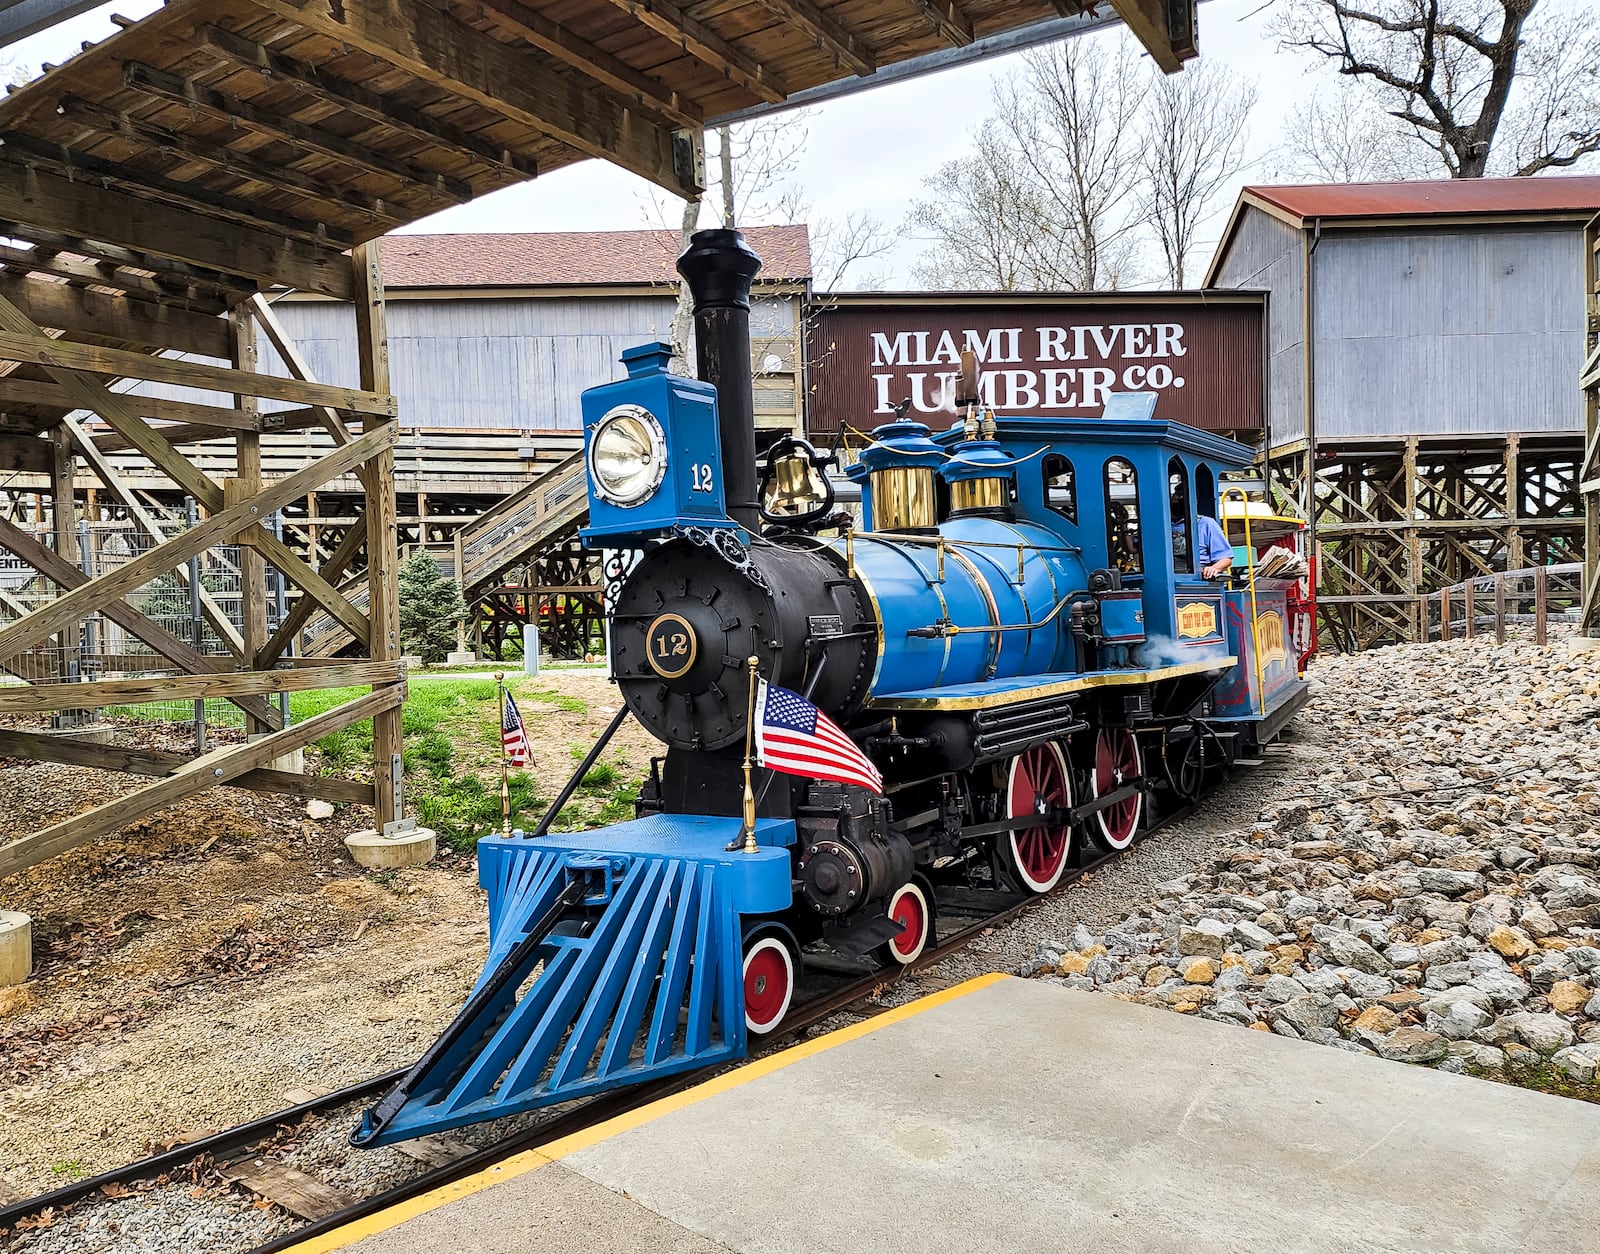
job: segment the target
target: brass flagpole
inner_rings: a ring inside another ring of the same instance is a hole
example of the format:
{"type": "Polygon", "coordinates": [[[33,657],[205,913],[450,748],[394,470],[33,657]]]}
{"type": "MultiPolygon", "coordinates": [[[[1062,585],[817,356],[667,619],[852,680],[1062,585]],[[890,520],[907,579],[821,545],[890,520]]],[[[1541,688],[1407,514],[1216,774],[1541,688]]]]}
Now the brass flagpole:
{"type": "Polygon", "coordinates": [[[502,834],[508,838],[511,833],[509,814],[509,797],[507,763],[504,738],[505,702],[505,687],[503,681],[503,672],[495,672],[497,688],[497,711],[501,725],[500,750],[500,785],[502,809],[502,834]]]}
{"type": "Polygon", "coordinates": [[[744,853],[758,853],[755,831],[756,815],[752,779],[754,740],[755,697],[758,679],[759,658],[752,654],[748,659],[749,673],[749,690],[747,709],[746,749],[743,766],[743,795],[744,853]]]}

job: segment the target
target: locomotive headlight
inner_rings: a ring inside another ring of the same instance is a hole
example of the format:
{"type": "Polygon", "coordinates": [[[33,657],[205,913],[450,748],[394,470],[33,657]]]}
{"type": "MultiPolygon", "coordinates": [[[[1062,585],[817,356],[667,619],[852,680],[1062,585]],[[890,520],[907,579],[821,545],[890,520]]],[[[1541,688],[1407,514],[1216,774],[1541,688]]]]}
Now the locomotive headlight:
{"type": "Polygon", "coordinates": [[[637,505],[652,496],[661,483],[666,472],[668,459],[664,433],[657,419],[647,410],[637,405],[621,405],[606,413],[597,424],[590,444],[588,460],[591,480],[598,495],[610,504],[625,507],[637,505]]]}

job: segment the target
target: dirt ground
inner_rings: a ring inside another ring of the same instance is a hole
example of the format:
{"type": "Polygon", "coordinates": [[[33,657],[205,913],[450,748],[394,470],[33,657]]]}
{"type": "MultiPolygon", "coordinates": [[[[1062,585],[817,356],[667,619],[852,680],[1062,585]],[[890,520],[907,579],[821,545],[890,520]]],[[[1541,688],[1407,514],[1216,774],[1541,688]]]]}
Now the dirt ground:
{"type": "MultiPolygon", "coordinates": [[[[350,831],[371,824],[370,810],[344,805],[330,820],[312,821],[299,801],[218,788],[0,883],[0,908],[24,910],[35,920],[35,975],[26,984],[0,991],[0,1183],[25,1196],[107,1169],[191,1132],[227,1126],[283,1107],[288,1089],[340,1086],[412,1061],[454,1014],[481,968],[487,937],[483,895],[476,886],[474,859],[445,851],[428,867],[372,874],[354,865],[341,842],[350,831]]],[[[0,763],[0,842],[82,810],[146,781],[65,767],[0,763]]],[[[549,791],[571,770],[571,745],[592,742],[619,704],[617,690],[596,672],[547,671],[540,683],[588,703],[586,714],[525,702],[525,723],[549,791]]],[[[630,720],[607,757],[637,779],[656,744],[630,720]]]]}

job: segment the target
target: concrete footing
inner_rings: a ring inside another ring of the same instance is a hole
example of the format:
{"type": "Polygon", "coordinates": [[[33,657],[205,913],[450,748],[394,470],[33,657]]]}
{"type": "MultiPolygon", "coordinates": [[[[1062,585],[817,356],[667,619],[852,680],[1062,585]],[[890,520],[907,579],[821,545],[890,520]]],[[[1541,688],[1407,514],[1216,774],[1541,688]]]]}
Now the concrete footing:
{"type": "Polygon", "coordinates": [[[1566,644],[1568,655],[1593,652],[1600,649],[1600,637],[1595,637],[1576,635],[1568,638],[1566,644]]]}
{"type": "Polygon", "coordinates": [[[475,664],[478,660],[476,654],[471,651],[452,651],[447,656],[447,665],[462,665],[475,664]]]}
{"type": "MultiPolygon", "coordinates": [[[[305,757],[303,749],[296,749],[270,761],[266,764],[268,769],[299,775],[305,774],[305,757]]],[[[260,733],[246,737],[248,741],[253,742],[261,739],[269,733],[260,733]]]]}
{"type": "Polygon", "coordinates": [[[414,826],[391,835],[372,829],[364,829],[353,833],[344,840],[353,859],[361,866],[376,869],[394,868],[425,864],[437,854],[437,838],[434,830],[419,826],[414,826]]]}
{"type": "Polygon", "coordinates": [[[28,978],[32,970],[31,935],[31,916],[21,912],[0,910],[0,986],[20,984],[28,978]]]}

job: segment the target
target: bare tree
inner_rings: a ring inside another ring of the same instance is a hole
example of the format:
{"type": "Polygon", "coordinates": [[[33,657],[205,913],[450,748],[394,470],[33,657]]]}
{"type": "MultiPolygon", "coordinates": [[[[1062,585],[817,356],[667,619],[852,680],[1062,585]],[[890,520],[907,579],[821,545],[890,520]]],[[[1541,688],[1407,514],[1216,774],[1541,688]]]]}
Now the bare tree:
{"type": "Polygon", "coordinates": [[[1498,172],[1521,176],[1573,165],[1600,149],[1600,24],[1586,5],[1573,12],[1545,3],[1538,21],[1533,17],[1542,0],[1373,0],[1364,8],[1339,0],[1289,0],[1271,27],[1283,46],[1326,58],[1341,74],[1376,84],[1385,110],[1402,123],[1409,138],[1433,152],[1449,177],[1479,177],[1498,172]]]}
{"type": "Polygon", "coordinates": [[[1143,140],[1138,195],[1141,216],[1153,232],[1164,256],[1167,282],[1178,289],[1184,286],[1187,260],[1195,245],[1197,229],[1211,210],[1216,197],[1244,167],[1249,115],[1258,97],[1255,84],[1240,80],[1221,63],[1200,61],[1179,74],[1159,78],[1149,92],[1140,133],[1143,140]]]}
{"type": "Polygon", "coordinates": [[[1416,145],[1402,130],[1402,125],[1383,111],[1372,90],[1354,83],[1329,96],[1320,91],[1291,110],[1284,142],[1275,153],[1269,168],[1270,177],[1287,181],[1339,183],[1407,180],[1430,177],[1439,174],[1437,156],[1416,145]]]}
{"type": "Polygon", "coordinates": [[[920,281],[938,286],[1084,290],[1117,287],[1133,278],[1138,259],[1136,124],[1149,79],[1124,36],[1110,43],[1085,39],[1071,40],[1025,54],[1022,74],[996,86],[996,114],[978,131],[973,154],[945,163],[924,185],[932,195],[913,204],[908,224],[933,244],[915,269],[920,281]]]}

